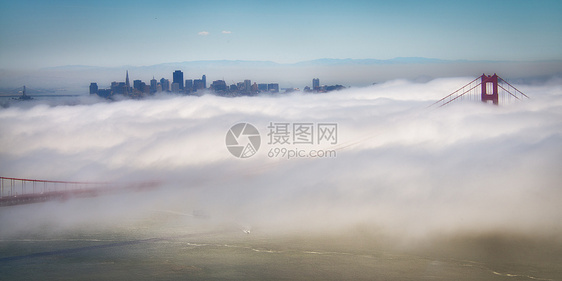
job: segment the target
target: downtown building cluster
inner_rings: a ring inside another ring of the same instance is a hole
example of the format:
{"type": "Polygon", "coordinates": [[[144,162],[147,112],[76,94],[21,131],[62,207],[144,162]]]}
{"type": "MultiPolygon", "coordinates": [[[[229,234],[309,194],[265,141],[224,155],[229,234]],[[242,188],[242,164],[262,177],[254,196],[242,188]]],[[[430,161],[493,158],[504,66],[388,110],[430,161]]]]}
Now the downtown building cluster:
{"type": "Polygon", "coordinates": [[[212,82],[208,88],[207,83],[206,75],[202,75],[202,79],[188,79],[184,80],[184,73],[180,70],[175,70],[172,75],[172,81],[164,78],[157,80],[153,77],[149,84],[139,80],[134,80],[131,87],[128,70],[126,73],[126,78],[124,82],[112,82],[110,88],[104,89],[100,89],[95,81],[90,84],[90,94],[95,94],[101,97],[111,99],[117,95],[133,98],[140,98],[160,92],[167,92],[190,95],[188,94],[198,95],[207,90],[223,96],[235,96],[254,95],[265,92],[274,93],[278,93],[280,89],[278,83],[270,83],[262,84],[252,83],[251,80],[245,80],[236,84],[229,85],[223,80],[217,80],[212,82]]]}

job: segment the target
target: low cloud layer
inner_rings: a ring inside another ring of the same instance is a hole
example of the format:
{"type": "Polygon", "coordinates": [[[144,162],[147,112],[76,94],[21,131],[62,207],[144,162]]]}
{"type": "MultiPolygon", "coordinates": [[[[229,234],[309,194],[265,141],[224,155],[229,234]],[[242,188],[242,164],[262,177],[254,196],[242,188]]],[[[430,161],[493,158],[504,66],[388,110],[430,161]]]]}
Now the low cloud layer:
{"type": "Polygon", "coordinates": [[[297,93],[273,96],[225,98],[209,95],[198,97],[160,96],[145,100],[127,100],[110,103],[103,102],[69,106],[37,104],[0,109],[0,168],[2,176],[56,180],[129,182],[134,181],[156,180],[162,183],[160,189],[149,192],[87,199],[88,204],[78,204],[73,201],[4,208],[0,214],[0,234],[14,235],[21,231],[39,231],[48,221],[61,229],[70,228],[86,219],[110,226],[133,213],[149,216],[157,212],[188,214],[201,209],[215,222],[232,222],[266,232],[311,233],[336,233],[361,227],[404,238],[412,238],[461,233],[502,232],[544,236],[560,235],[562,228],[562,196],[560,167],[562,163],[562,82],[553,80],[541,85],[517,85],[531,100],[497,107],[476,102],[455,103],[439,109],[427,109],[428,105],[469,82],[471,78],[447,78],[421,83],[397,80],[371,86],[318,95],[297,93]],[[325,144],[299,148],[336,150],[336,158],[274,159],[268,157],[268,150],[275,147],[266,142],[269,122],[338,123],[338,145],[325,144]],[[262,136],[262,147],[252,158],[238,160],[225,147],[225,136],[230,126],[240,122],[249,122],[258,128],[262,136]],[[35,213],[25,223],[11,219],[35,213]]]}

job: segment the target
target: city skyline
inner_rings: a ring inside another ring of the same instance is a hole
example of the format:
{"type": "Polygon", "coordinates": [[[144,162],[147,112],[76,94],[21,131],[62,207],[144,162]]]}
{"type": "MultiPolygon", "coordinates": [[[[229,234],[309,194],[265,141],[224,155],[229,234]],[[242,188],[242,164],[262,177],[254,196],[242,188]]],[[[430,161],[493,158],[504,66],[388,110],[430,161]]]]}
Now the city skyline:
{"type": "Polygon", "coordinates": [[[287,1],[280,3],[257,1],[161,1],[156,3],[148,1],[101,1],[76,3],[69,1],[58,0],[49,2],[33,1],[1,1],[0,18],[0,69],[33,69],[66,65],[88,65],[112,67],[126,65],[150,65],[169,62],[209,60],[249,60],[291,63],[322,58],[387,59],[398,57],[425,57],[449,60],[503,60],[526,61],[562,59],[562,39],[559,35],[562,27],[562,4],[558,1],[541,1],[540,5],[530,1],[472,1],[468,2],[432,1],[325,1],[321,3],[314,1],[287,1]]]}
{"type": "Polygon", "coordinates": [[[128,71],[131,76],[131,81],[136,80],[149,81],[157,76],[169,79],[170,88],[173,83],[173,71],[186,69],[187,77],[198,77],[206,75],[208,81],[223,80],[229,85],[248,79],[255,81],[273,81],[279,84],[281,88],[303,88],[309,85],[312,78],[319,78],[327,85],[342,85],[348,87],[361,87],[396,79],[408,79],[421,82],[439,78],[452,77],[474,77],[483,73],[496,73],[511,81],[527,82],[538,81],[558,77],[562,74],[562,60],[526,62],[504,61],[494,61],[442,60],[426,58],[405,57],[387,60],[322,59],[302,62],[294,64],[281,64],[265,61],[243,61],[239,60],[203,61],[168,63],[137,67],[133,66],[107,67],[84,66],[74,65],[21,71],[15,70],[2,70],[3,74],[0,78],[0,89],[20,88],[23,84],[36,89],[45,89],[66,92],[87,93],[87,85],[95,80],[101,87],[109,85],[128,71]]]}
{"type": "MultiPolygon", "coordinates": [[[[148,84],[140,79],[134,79],[132,88],[130,84],[129,71],[126,69],[125,82],[112,81],[109,88],[103,88],[96,82],[91,82],[89,86],[89,95],[94,94],[104,98],[111,99],[118,95],[131,98],[141,98],[158,93],[164,92],[187,95],[202,95],[209,91],[217,95],[234,97],[239,96],[252,96],[261,93],[278,93],[282,90],[287,93],[301,90],[298,88],[281,88],[279,83],[265,82],[267,83],[253,81],[248,79],[228,85],[224,79],[214,80],[207,88],[207,79],[204,73],[200,79],[184,79],[184,72],[181,70],[175,70],[172,74],[172,81],[163,77],[158,81],[154,76],[148,84]]],[[[345,87],[341,85],[320,85],[320,78],[313,78],[310,86],[304,86],[302,91],[321,93],[344,89],[345,87]]]]}

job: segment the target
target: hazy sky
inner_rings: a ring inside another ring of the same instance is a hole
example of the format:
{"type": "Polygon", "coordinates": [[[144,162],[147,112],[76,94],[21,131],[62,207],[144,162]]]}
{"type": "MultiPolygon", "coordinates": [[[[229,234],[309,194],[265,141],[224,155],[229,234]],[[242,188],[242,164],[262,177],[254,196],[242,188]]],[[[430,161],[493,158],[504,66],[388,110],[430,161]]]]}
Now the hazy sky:
{"type": "Polygon", "coordinates": [[[43,1],[28,0],[12,1],[2,0],[0,6],[0,68],[18,68],[75,65],[113,66],[124,65],[148,65],[169,62],[200,60],[268,60],[283,63],[322,58],[369,58],[386,59],[404,56],[415,56],[445,59],[494,60],[543,60],[562,59],[562,2],[558,1],[305,1],[256,1],[252,0],[234,1],[105,1],[68,1],[63,0],[43,1]]]}

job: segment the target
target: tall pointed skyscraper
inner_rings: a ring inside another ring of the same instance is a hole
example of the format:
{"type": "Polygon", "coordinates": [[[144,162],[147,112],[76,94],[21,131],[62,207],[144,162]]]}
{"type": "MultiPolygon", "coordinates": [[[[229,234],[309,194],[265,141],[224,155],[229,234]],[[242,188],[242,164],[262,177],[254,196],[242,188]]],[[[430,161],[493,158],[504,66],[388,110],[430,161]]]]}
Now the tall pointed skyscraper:
{"type": "Polygon", "coordinates": [[[130,85],[128,71],[127,69],[126,76],[125,87],[126,87],[125,91],[128,93],[130,90],[130,85]]]}

